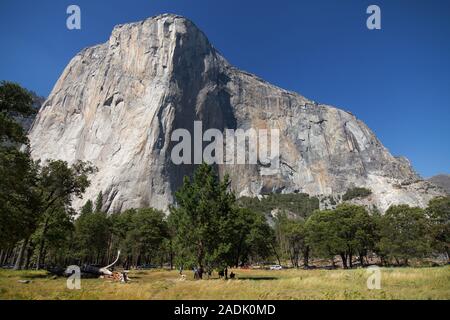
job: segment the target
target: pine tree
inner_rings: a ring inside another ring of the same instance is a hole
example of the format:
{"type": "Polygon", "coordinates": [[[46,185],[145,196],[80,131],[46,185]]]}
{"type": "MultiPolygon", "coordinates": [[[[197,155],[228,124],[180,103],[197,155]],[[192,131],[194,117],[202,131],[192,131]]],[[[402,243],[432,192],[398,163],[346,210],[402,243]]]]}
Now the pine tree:
{"type": "Polygon", "coordinates": [[[94,212],[93,209],[93,204],[91,200],[88,200],[85,204],[81,209],[80,213],[82,214],[80,215],[90,214],[94,212]]]}
{"type": "Polygon", "coordinates": [[[31,94],[25,89],[14,83],[8,82],[0,82],[0,89],[0,214],[0,250],[11,249],[16,243],[22,239],[16,264],[16,268],[21,268],[25,251],[28,245],[30,235],[34,231],[40,212],[41,198],[36,187],[37,181],[37,165],[31,158],[27,147],[23,153],[19,148],[23,145],[28,146],[28,141],[25,130],[16,120],[17,117],[25,117],[34,113],[31,94]]]}
{"type": "Polygon", "coordinates": [[[233,239],[233,221],[237,213],[233,208],[235,201],[234,194],[228,191],[229,181],[228,176],[221,182],[211,166],[203,164],[195,171],[193,181],[185,177],[183,185],[176,194],[177,205],[170,208],[170,223],[174,231],[174,245],[177,251],[178,263],[185,266],[205,268],[225,268],[233,263],[232,247],[233,239]]]}
{"type": "Polygon", "coordinates": [[[95,206],[95,212],[102,212],[103,202],[103,195],[102,191],[100,191],[96,199],[95,206]]]}

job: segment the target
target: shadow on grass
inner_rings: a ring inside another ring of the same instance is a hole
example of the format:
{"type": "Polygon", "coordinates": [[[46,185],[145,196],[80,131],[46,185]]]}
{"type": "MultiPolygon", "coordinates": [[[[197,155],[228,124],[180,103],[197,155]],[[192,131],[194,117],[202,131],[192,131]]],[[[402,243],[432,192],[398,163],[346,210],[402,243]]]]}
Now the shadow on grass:
{"type": "Polygon", "coordinates": [[[252,280],[256,281],[263,280],[276,280],[279,278],[275,277],[239,277],[236,279],[241,280],[252,280]]]}
{"type": "Polygon", "coordinates": [[[49,274],[25,274],[21,276],[26,279],[49,279],[53,277],[53,275],[49,274]]]}

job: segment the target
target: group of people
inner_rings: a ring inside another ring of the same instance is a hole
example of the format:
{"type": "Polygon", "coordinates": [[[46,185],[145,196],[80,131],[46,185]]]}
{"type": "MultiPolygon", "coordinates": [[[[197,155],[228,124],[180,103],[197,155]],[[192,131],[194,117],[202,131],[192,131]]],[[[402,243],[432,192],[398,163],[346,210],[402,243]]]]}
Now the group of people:
{"type": "MultiPolygon", "coordinates": [[[[203,279],[203,275],[206,271],[201,267],[194,267],[193,270],[194,278],[195,280],[199,280],[203,279]]],[[[218,271],[219,279],[225,277],[225,279],[228,279],[228,268],[226,268],[222,270],[218,271]]],[[[210,279],[213,273],[213,269],[211,268],[207,268],[206,272],[208,277],[208,279],[210,279]]],[[[180,276],[184,277],[183,272],[183,268],[181,265],[179,271],[180,276]]],[[[231,271],[229,278],[231,279],[235,279],[236,275],[232,272],[231,271]]]]}

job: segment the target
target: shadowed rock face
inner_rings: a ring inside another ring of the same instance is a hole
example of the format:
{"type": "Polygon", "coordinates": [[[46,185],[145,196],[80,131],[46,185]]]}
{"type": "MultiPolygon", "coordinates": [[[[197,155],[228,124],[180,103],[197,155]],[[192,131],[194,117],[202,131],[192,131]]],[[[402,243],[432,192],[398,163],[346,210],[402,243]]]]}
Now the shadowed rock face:
{"type": "Polygon", "coordinates": [[[431,182],[435,185],[440,187],[443,189],[450,195],[450,174],[441,174],[432,177],[428,179],[427,180],[431,182]]]}
{"type": "Polygon", "coordinates": [[[441,192],[417,176],[406,159],[393,157],[366,125],[347,112],[311,101],[299,95],[274,86],[253,75],[234,68],[214,49],[205,36],[193,23],[183,17],[165,14],[140,22],[116,26],[108,42],[82,51],[67,66],[38,115],[30,133],[33,158],[62,159],[71,163],[77,160],[91,161],[98,169],[84,199],[93,199],[101,189],[105,195],[104,210],[114,212],[133,207],[151,206],[165,210],[173,201],[173,194],[181,184],[184,176],[193,174],[194,165],[173,165],[170,156],[172,147],[171,134],[176,128],[185,128],[192,132],[195,119],[203,121],[203,129],[216,128],[221,130],[243,128],[268,129],[275,128],[280,130],[281,167],[276,175],[262,176],[260,165],[217,165],[220,174],[229,173],[233,183],[232,187],[238,195],[255,195],[271,192],[305,192],[313,195],[341,193],[353,186],[364,186],[373,189],[372,203],[384,209],[394,202],[425,206],[431,197],[441,192]]]}
{"type": "Polygon", "coordinates": [[[34,109],[34,113],[32,115],[24,117],[25,116],[19,115],[14,116],[15,121],[16,121],[22,126],[25,131],[25,132],[29,132],[35,118],[37,112],[38,112],[45,101],[45,98],[37,95],[37,94],[31,91],[30,92],[33,101],[32,108],[34,109]]]}

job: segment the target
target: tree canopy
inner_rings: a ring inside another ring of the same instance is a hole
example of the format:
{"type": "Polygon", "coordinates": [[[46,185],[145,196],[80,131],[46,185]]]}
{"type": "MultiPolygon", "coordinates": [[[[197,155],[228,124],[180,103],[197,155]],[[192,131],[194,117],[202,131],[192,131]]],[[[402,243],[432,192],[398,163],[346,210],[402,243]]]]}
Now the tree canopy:
{"type": "Polygon", "coordinates": [[[408,264],[408,259],[415,257],[425,257],[430,251],[430,237],[427,219],[423,209],[407,206],[409,205],[394,205],[389,208],[379,221],[379,232],[380,239],[377,245],[377,250],[380,255],[389,259],[394,259],[398,263],[408,264]]]}

